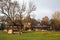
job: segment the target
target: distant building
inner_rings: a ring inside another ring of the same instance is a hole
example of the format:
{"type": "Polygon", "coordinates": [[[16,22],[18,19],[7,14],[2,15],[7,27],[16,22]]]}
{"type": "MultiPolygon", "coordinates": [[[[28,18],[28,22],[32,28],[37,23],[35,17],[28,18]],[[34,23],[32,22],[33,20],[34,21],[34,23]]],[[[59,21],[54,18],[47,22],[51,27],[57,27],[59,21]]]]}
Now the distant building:
{"type": "Polygon", "coordinates": [[[51,29],[50,28],[49,26],[44,25],[40,26],[42,25],[38,26],[34,26],[33,29],[35,31],[47,30],[51,29]]]}

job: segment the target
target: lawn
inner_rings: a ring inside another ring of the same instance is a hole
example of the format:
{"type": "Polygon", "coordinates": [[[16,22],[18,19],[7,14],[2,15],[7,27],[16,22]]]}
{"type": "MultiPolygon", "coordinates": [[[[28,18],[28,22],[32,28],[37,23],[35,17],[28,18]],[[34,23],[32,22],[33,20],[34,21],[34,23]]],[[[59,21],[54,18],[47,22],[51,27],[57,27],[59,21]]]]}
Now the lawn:
{"type": "Polygon", "coordinates": [[[60,40],[60,32],[25,32],[20,35],[21,34],[8,34],[2,31],[0,31],[0,40],[60,40]]]}

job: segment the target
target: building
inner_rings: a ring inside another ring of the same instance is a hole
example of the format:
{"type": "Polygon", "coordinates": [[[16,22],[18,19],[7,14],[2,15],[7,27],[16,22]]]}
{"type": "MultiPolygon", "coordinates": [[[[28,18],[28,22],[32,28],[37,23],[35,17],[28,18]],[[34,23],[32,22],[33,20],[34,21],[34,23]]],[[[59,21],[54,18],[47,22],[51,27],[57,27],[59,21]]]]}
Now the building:
{"type": "Polygon", "coordinates": [[[48,26],[44,25],[40,26],[42,25],[38,26],[34,26],[33,29],[35,31],[40,31],[45,30],[49,30],[51,28],[48,26]]]}

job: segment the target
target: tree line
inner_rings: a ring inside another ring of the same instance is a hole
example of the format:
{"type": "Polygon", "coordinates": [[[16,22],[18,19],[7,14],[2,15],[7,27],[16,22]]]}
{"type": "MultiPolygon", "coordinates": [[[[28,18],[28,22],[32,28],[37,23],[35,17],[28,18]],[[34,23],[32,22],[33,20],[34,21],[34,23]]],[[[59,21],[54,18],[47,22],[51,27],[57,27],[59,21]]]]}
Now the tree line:
{"type": "MultiPolygon", "coordinates": [[[[16,27],[18,28],[20,32],[24,30],[25,28],[26,30],[26,27],[29,29],[33,27],[34,26],[39,25],[37,24],[43,25],[50,26],[50,29],[56,31],[60,30],[60,12],[58,11],[53,14],[51,19],[50,20],[47,16],[43,17],[41,21],[40,20],[38,21],[35,19],[30,17],[32,16],[30,15],[32,11],[35,11],[36,9],[35,3],[34,5],[33,2],[30,1],[28,5],[28,9],[26,3],[24,1],[21,6],[17,1],[12,2],[11,0],[0,0],[0,7],[1,11],[0,9],[2,15],[3,14],[4,14],[6,18],[4,21],[2,18],[2,21],[8,22],[4,25],[6,26],[8,26],[8,28],[12,28],[13,31],[14,26],[18,26],[16,27]],[[28,26],[29,26],[29,27],[28,28],[28,26]]],[[[1,25],[3,26],[4,24],[1,25]]]]}

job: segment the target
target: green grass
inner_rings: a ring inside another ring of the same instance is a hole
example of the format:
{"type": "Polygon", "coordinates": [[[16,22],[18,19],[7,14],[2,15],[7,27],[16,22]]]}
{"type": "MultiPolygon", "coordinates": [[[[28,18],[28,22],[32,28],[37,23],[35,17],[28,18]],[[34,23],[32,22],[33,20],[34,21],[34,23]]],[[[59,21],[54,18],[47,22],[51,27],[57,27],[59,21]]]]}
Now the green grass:
{"type": "Polygon", "coordinates": [[[23,35],[17,34],[8,34],[2,31],[0,31],[0,40],[60,40],[60,32],[27,32],[21,34],[23,35]]]}

